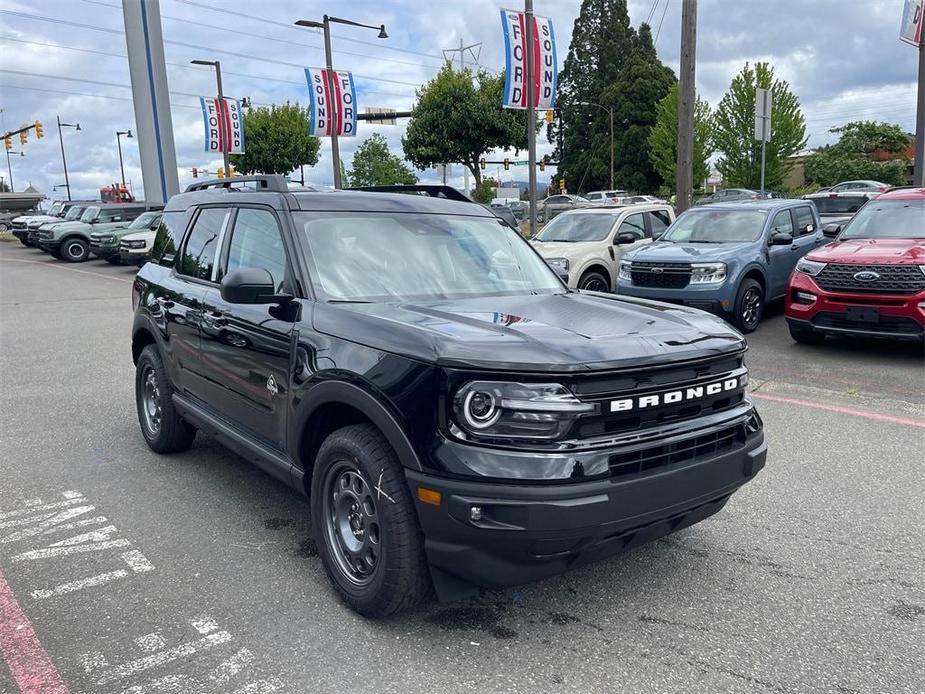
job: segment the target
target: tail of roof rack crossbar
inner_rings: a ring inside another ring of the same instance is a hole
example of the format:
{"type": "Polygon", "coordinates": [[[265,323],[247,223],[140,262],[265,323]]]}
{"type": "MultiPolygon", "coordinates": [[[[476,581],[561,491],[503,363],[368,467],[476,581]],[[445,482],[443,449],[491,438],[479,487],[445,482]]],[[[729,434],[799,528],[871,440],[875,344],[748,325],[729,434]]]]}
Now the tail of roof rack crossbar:
{"type": "Polygon", "coordinates": [[[414,185],[390,185],[355,187],[348,190],[371,192],[406,193],[419,194],[424,194],[431,197],[442,198],[465,202],[474,202],[459,190],[447,185],[438,185],[416,184],[414,185]]]}
{"type": "Polygon", "coordinates": [[[191,184],[186,188],[185,192],[200,191],[215,188],[224,188],[230,190],[237,190],[239,184],[251,183],[255,184],[254,188],[258,191],[279,192],[289,192],[288,184],[283,176],[274,174],[260,174],[251,176],[236,176],[229,178],[217,178],[191,184]]]}

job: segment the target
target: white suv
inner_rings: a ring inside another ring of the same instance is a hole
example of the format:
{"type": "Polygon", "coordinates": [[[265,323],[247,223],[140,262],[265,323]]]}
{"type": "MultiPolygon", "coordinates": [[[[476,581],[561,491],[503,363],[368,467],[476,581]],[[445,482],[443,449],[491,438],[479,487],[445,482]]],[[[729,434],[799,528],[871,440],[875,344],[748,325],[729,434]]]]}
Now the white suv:
{"type": "Polygon", "coordinates": [[[535,248],[567,283],[569,287],[592,291],[611,291],[615,288],[621,257],[626,252],[648,243],[662,234],[675,218],[674,209],[668,204],[637,204],[630,207],[580,209],[564,212],[553,219],[531,240],[535,248]]]}

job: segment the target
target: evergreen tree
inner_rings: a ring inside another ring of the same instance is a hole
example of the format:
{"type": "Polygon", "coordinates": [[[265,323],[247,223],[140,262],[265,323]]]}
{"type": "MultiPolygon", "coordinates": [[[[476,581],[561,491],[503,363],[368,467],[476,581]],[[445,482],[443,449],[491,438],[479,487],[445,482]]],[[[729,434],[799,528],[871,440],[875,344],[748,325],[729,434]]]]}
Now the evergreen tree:
{"type": "Polygon", "coordinates": [[[759,188],[761,173],[761,143],[754,138],[754,116],[757,86],[772,91],[771,137],[766,146],[765,186],[771,189],[779,188],[792,165],[788,163],[788,158],[805,147],[807,140],[805,122],[798,99],[786,81],[775,79],[773,68],[767,63],[758,62],[753,68],[747,63],[733,79],[715,114],[714,127],[716,149],[723,155],[716,163],[727,187],[759,188]]]}
{"type": "MultiPolygon", "coordinates": [[[[648,140],[652,165],[662,179],[662,185],[674,189],[676,171],[677,149],[679,84],[675,83],[667,95],[658,103],[656,123],[650,131],[648,140]]],[[[699,97],[696,101],[694,114],[693,173],[693,180],[695,188],[700,186],[709,174],[708,161],[713,152],[712,115],[708,103],[699,97]]]]}

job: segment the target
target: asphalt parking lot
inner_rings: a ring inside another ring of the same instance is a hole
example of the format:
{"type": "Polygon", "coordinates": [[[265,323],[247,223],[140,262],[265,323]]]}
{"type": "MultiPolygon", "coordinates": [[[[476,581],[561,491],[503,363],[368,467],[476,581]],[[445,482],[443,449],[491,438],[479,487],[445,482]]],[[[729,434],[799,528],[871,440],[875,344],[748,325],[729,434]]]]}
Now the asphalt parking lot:
{"type": "MultiPolygon", "coordinates": [[[[921,349],[876,342],[831,342],[821,348],[791,342],[779,306],[753,336],[747,361],[770,446],[768,467],[714,518],[629,554],[549,580],[453,604],[433,604],[385,623],[365,620],[341,605],[330,590],[315,551],[305,500],[206,437],[185,454],[159,458],[144,445],[135,415],[130,347],[132,269],[94,261],[72,266],[15,243],[0,243],[0,641],[17,656],[7,666],[26,669],[54,692],[504,692],[922,692],[925,679],[925,547],[921,538],[925,519],[925,373],[921,349]],[[55,530],[23,521],[51,508],[62,515],[55,530]]],[[[15,691],[10,669],[0,665],[0,692],[15,691]]]]}

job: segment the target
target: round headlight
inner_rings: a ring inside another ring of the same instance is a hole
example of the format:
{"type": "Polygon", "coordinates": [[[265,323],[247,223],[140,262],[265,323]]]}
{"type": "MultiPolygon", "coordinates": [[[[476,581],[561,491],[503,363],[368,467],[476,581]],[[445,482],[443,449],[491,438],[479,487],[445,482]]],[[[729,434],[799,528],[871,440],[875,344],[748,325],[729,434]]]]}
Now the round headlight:
{"type": "Polygon", "coordinates": [[[501,414],[501,410],[498,406],[495,396],[490,392],[478,390],[473,390],[466,394],[463,405],[463,412],[466,424],[475,429],[485,429],[496,423],[501,414]]]}

